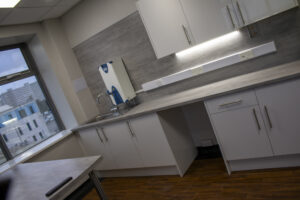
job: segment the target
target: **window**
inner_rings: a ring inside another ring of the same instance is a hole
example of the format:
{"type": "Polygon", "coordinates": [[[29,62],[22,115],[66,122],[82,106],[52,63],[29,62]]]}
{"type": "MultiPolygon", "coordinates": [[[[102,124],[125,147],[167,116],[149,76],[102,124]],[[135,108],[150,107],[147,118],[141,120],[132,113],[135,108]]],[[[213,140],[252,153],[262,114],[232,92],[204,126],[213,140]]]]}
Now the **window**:
{"type": "Polygon", "coordinates": [[[32,130],[30,123],[26,123],[27,127],[28,127],[29,131],[33,131],[32,130]]]}
{"type": "Polygon", "coordinates": [[[38,125],[35,119],[34,118],[33,122],[36,128],[38,128],[38,125]]]}
{"type": "Polygon", "coordinates": [[[3,137],[3,141],[0,145],[0,164],[25,151],[42,141],[61,131],[63,126],[54,106],[43,84],[43,82],[39,74],[34,65],[27,47],[25,44],[18,45],[2,48],[0,48],[0,132],[3,137]],[[39,129],[34,129],[33,126],[39,129]],[[38,141],[38,136],[41,138],[38,141]]]}
{"type": "Polygon", "coordinates": [[[2,135],[4,140],[6,141],[4,142],[8,142],[8,138],[7,138],[6,134],[4,134],[2,135]]]}
{"type": "Polygon", "coordinates": [[[33,107],[31,106],[29,106],[29,109],[31,113],[32,114],[36,113],[35,112],[33,107]]]}
{"type": "Polygon", "coordinates": [[[25,118],[27,115],[24,109],[22,109],[18,111],[20,118],[25,118]]]}
{"type": "Polygon", "coordinates": [[[19,126],[18,129],[19,133],[22,137],[23,133],[23,132],[21,128],[19,126]]]}
{"type": "Polygon", "coordinates": [[[7,161],[7,160],[4,155],[1,149],[0,150],[0,164],[2,164],[7,161]]]}

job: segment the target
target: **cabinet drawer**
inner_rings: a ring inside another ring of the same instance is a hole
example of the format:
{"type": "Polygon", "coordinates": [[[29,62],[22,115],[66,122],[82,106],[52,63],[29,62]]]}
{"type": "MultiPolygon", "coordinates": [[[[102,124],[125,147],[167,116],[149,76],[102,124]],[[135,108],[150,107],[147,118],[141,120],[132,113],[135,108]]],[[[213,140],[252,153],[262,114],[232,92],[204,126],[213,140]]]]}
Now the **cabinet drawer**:
{"type": "Polygon", "coordinates": [[[258,104],[255,93],[253,90],[249,90],[251,91],[247,91],[228,95],[216,98],[209,100],[206,101],[206,106],[208,110],[209,113],[212,114],[230,110],[234,109],[241,108],[258,104]]]}

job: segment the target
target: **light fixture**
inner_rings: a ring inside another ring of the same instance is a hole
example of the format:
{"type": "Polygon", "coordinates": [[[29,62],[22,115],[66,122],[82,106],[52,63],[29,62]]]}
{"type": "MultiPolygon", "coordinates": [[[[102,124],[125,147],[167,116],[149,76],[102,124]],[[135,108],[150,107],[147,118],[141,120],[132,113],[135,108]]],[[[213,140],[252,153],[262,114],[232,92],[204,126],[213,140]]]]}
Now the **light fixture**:
{"type": "Polygon", "coordinates": [[[8,120],[2,123],[5,125],[7,125],[13,122],[17,121],[17,118],[13,118],[13,119],[8,120]]]}
{"type": "Polygon", "coordinates": [[[177,53],[176,54],[177,57],[184,57],[189,55],[193,55],[199,53],[204,50],[208,50],[215,47],[220,46],[223,44],[231,41],[234,42],[233,40],[237,39],[241,34],[240,31],[234,31],[219,37],[213,39],[200,44],[190,48],[177,53]]]}
{"type": "Polygon", "coordinates": [[[20,1],[21,0],[0,0],[0,8],[12,8],[16,6],[20,1]]]}

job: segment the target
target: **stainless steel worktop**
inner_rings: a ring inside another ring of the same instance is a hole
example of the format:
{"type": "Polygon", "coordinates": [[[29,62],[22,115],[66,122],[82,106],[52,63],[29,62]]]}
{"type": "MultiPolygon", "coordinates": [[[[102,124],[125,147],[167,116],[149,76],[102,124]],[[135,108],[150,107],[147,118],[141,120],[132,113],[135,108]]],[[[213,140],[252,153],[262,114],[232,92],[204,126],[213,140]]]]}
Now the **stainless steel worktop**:
{"type": "Polygon", "coordinates": [[[91,127],[95,126],[99,126],[114,122],[130,119],[144,114],[156,112],[201,101],[218,96],[239,91],[256,87],[276,82],[293,78],[300,76],[300,61],[296,61],[267,69],[235,77],[196,88],[174,94],[162,97],[151,101],[140,104],[129,111],[125,114],[117,117],[86,124],[78,127],[72,130],[74,131],[91,127]]]}

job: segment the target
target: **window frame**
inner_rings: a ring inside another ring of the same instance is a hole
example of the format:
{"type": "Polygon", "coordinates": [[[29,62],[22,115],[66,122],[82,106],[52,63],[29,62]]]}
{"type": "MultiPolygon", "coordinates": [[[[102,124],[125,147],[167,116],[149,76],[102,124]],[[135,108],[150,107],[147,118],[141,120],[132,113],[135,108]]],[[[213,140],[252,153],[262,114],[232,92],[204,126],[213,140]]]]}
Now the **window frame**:
{"type": "MultiPolygon", "coordinates": [[[[61,130],[65,130],[65,127],[61,119],[50,95],[50,94],[47,89],[45,82],[44,82],[31,53],[26,43],[21,43],[19,44],[9,45],[0,47],[0,51],[2,51],[19,48],[21,52],[28,67],[28,70],[11,74],[3,77],[0,77],[0,86],[6,84],[14,82],[23,79],[33,76],[35,77],[40,87],[48,105],[53,114],[58,127],[61,130]]],[[[0,148],[6,159],[8,161],[14,158],[5,143],[4,139],[0,134],[0,148]]],[[[35,145],[31,147],[29,148],[31,148],[35,146],[35,145]]]]}

